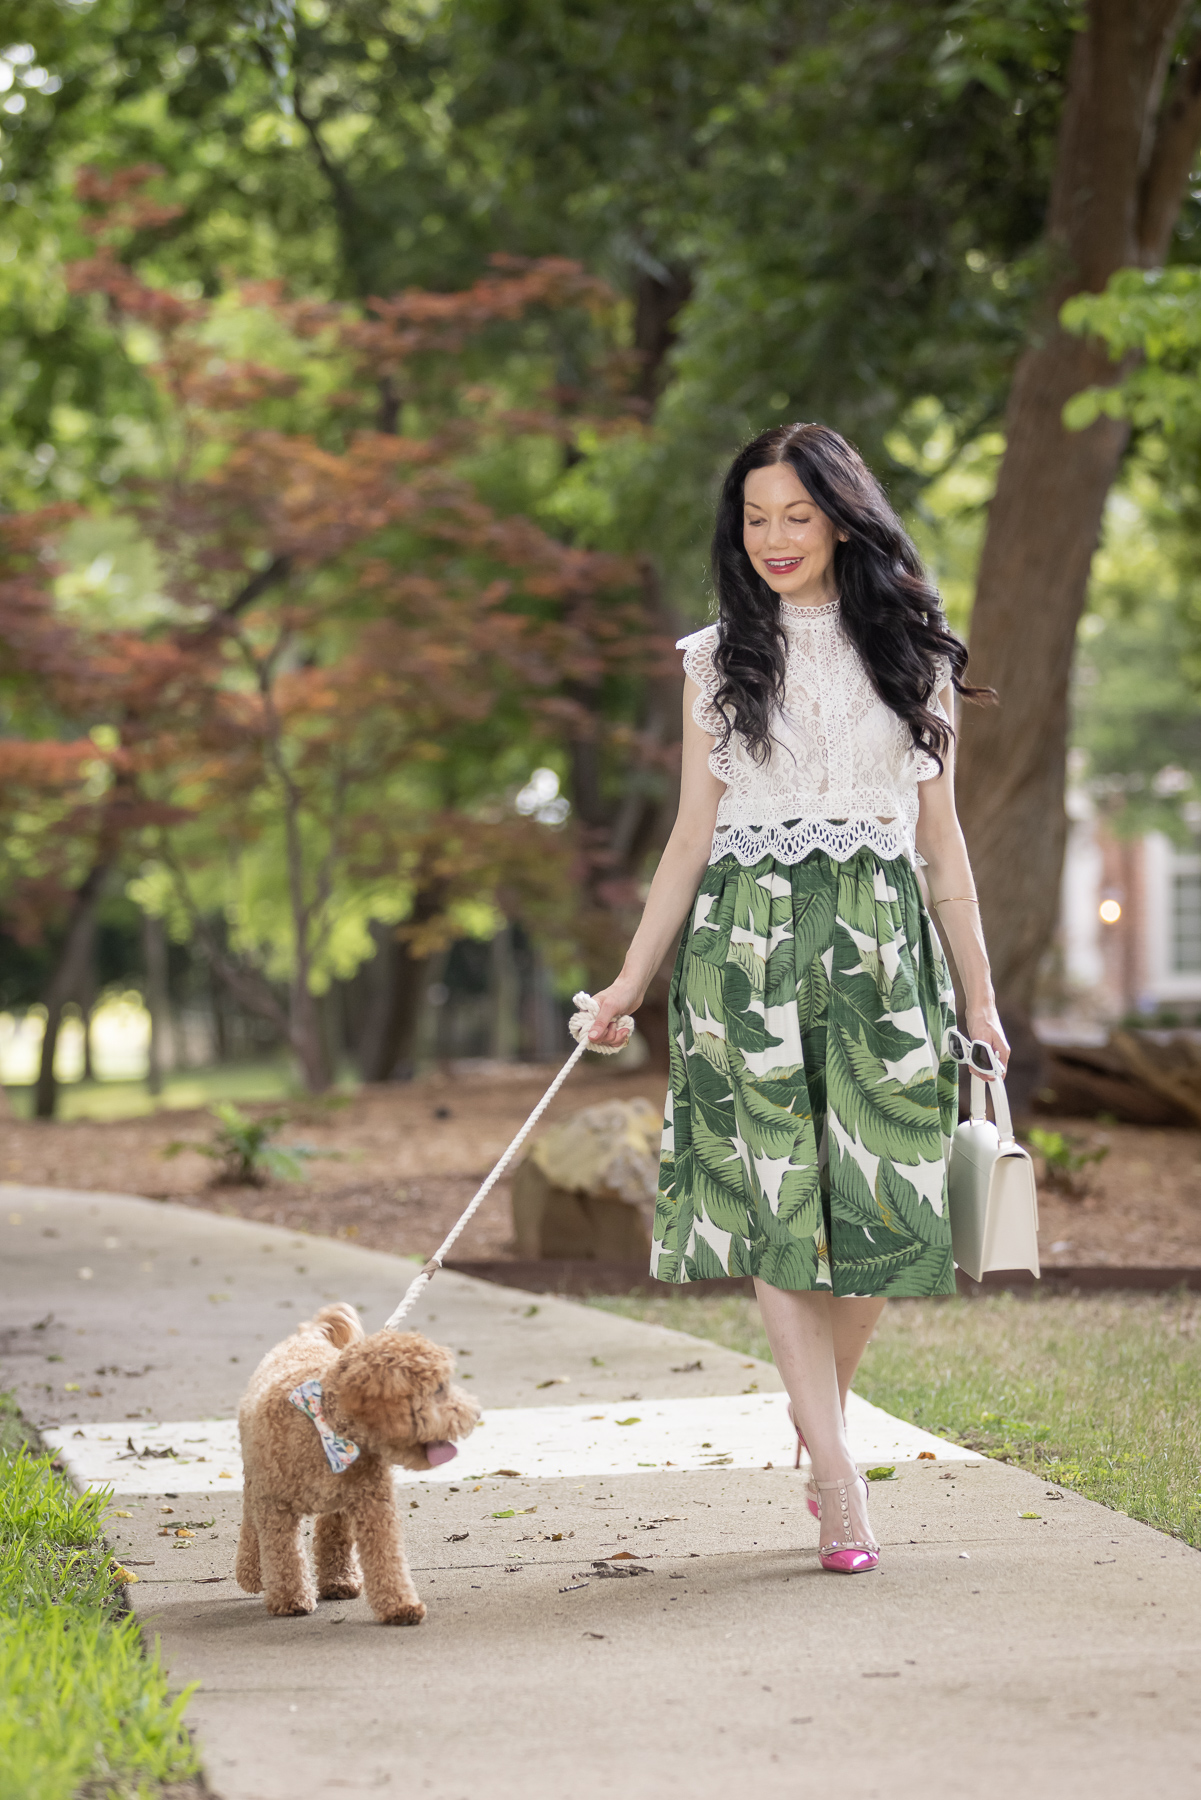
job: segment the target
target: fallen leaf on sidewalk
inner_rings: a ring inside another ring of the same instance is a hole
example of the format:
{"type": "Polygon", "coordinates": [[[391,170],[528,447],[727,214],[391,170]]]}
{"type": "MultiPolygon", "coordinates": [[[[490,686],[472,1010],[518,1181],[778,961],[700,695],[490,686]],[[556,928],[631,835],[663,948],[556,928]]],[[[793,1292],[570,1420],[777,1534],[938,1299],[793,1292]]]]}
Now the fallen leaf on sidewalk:
{"type": "Polygon", "coordinates": [[[144,1459],[155,1459],[176,1458],[177,1453],[173,1447],[168,1447],[161,1449],[155,1449],[145,1445],[140,1451],[135,1447],[131,1436],[127,1436],[126,1445],[126,1451],[117,1454],[116,1460],[127,1460],[131,1458],[144,1459]]]}
{"type": "Polygon", "coordinates": [[[582,1634],[588,1638],[596,1640],[603,1640],[605,1635],[594,1631],[587,1631],[582,1634]]]}
{"type": "Polygon", "coordinates": [[[469,1538],[469,1532],[451,1534],[445,1541],[452,1543],[464,1541],[469,1538]]]}
{"type": "Polygon", "coordinates": [[[867,1480],[873,1482],[894,1479],[896,1475],[896,1466],[879,1466],[867,1470],[865,1474],[867,1480]]]}
{"type": "Polygon", "coordinates": [[[634,1553],[626,1551],[614,1553],[614,1555],[609,1560],[615,1561],[620,1560],[638,1560],[634,1553]]]}
{"type": "Polygon", "coordinates": [[[702,1371],[703,1367],[702,1361],[697,1360],[686,1364],[672,1366],[671,1372],[681,1373],[702,1371]]]}
{"type": "Polygon", "coordinates": [[[567,1384],[569,1380],[568,1376],[558,1376],[541,1381],[535,1384],[537,1389],[545,1389],[555,1385],[560,1385],[567,1384]]]}
{"type": "Polygon", "coordinates": [[[923,1451],[918,1453],[918,1460],[929,1460],[933,1461],[937,1460],[936,1453],[928,1451],[923,1451]]]}
{"type": "Polygon", "coordinates": [[[494,1477],[520,1478],[520,1472],[510,1468],[499,1468],[491,1472],[494,1477]]]}
{"type": "Polygon", "coordinates": [[[1036,1520],[1040,1519],[1041,1515],[1032,1511],[1025,1511],[1018,1516],[1023,1519],[1036,1520]]]}
{"type": "Polygon", "coordinates": [[[491,1516],[495,1519],[503,1519],[515,1517],[515,1509],[511,1508],[493,1512],[491,1516]]]}
{"type": "Polygon", "coordinates": [[[631,1426],[641,1422],[640,1417],[633,1416],[625,1419],[614,1421],[619,1426],[631,1426]]]}

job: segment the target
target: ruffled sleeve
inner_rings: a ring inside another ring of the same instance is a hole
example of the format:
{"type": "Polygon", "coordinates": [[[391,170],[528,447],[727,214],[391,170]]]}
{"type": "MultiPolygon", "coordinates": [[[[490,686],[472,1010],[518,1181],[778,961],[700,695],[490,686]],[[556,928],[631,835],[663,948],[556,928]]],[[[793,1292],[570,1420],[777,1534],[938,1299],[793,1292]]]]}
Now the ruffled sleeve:
{"type": "Polygon", "coordinates": [[[683,662],[684,672],[701,690],[693,705],[692,716],[700,728],[712,737],[719,738],[725,734],[726,719],[715,698],[721,682],[714,664],[714,653],[718,640],[718,626],[712,625],[678,640],[677,648],[684,651],[683,662]]]}
{"type": "MultiPolygon", "coordinates": [[[[947,657],[937,657],[935,661],[935,677],[927,703],[930,710],[950,726],[950,720],[940,698],[943,689],[952,681],[952,665],[947,657]]],[[[937,778],[942,771],[939,764],[932,755],[915,748],[913,753],[915,761],[914,773],[918,783],[937,778]]]]}
{"type": "Polygon", "coordinates": [[[935,657],[935,675],[932,687],[932,695],[931,704],[942,714],[943,710],[938,703],[938,697],[944,688],[950,684],[952,679],[952,666],[949,659],[944,656],[935,657]]]}

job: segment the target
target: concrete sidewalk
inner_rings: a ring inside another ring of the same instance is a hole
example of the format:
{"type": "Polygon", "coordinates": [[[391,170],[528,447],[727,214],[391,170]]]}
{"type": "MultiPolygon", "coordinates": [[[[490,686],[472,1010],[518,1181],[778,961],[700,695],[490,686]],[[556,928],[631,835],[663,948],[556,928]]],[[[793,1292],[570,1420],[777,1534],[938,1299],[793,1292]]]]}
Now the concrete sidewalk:
{"type": "Polygon", "coordinates": [[[1201,1558],[1179,1543],[1019,1472],[938,1446],[939,1461],[915,1461],[924,1436],[864,1406],[852,1418],[864,1456],[888,1443],[898,1478],[873,1488],[873,1518],[885,1550],[879,1573],[847,1580],[820,1572],[773,1369],[715,1346],[576,1304],[440,1275],[413,1323],[453,1348],[485,1409],[485,1425],[448,1471],[408,1483],[408,1546],[429,1619],[415,1631],[378,1627],[362,1601],[323,1603],[311,1618],[273,1620],[232,1582],[240,1477],[226,1423],[261,1352],[329,1298],[354,1300],[374,1330],[414,1272],[414,1264],[350,1246],[128,1197],[5,1187],[0,1197],[0,1379],[79,1473],[122,1471],[110,1539],[139,1578],[129,1594],[179,1684],[201,1683],[190,1711],[220,1800],[285,1800],[390,1789],[446,1800],[627,1796],[830,1793],[895,1800],[947,1789],[992,1799],[1020,1783],[1092,1800],[1153,1783],[1195,1789],[1201,1776],[1201,1704],[1197,1699],[1201,1558]],[[631,1549],[645,1578],[600,1577],[597,1562],[631,1549]]]}

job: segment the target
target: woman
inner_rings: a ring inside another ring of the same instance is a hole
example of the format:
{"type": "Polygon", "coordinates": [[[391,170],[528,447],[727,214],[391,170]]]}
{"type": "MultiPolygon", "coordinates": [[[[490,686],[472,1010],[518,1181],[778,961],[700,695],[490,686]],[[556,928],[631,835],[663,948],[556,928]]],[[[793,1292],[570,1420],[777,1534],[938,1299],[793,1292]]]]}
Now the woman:
{"type": "Polygon", "coordinates": [[[967,660],[907,535],[860,456],[832,429],[799,423],[765,432],[738,454],[722,486],[712,549],[720,621],[684,639],[684,734],[680,810],[620,975],[602,994],[592,1040],[620,1044],[616,1016],[635,1010],[686,919],[670,993],[671,1067],[652,1272],[670,1282],[750,1273],[799,1439],[811,1458],[810,1507],[821,1519],[821,1563],[837,1573],[877,1567],[864,1483],[849,1450],[843,1414],[848,1387],[888,1296],[954,1292],[944,1155],[957,1116],[958,1072],[943,1050],[955,1003],[939,941],[920,894],[914,863],[924,860],[932,909],[946,934],[965,988],[967,1030],[1007,1061],[969,863],[954,804],[951,712],[967,660]]]}

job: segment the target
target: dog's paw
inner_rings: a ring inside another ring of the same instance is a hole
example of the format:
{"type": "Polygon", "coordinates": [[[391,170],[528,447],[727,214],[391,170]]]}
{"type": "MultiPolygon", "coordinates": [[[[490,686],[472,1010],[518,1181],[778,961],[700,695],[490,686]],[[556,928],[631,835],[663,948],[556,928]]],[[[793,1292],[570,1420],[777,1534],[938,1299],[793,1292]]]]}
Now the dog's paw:
{"type": "Polygon", "coordinates": [[[266,1607],[269,1614],[278,1617],[306,1616],[314,1612],[316,1604],[315,1600],[302,1595],[297,1596],[267,1597],[266,1607]]]}
{"type": "Polygon", "coordinates": [[[387,1625],[411,1626],[421,1623],[425,1618],[427,1609],[423,1602],[418,1601],[414,1603],[402,1606],[391,1614],[380,1618],[380,1623],[387,1625]]]}
{"type": "Polygon", "coordinates": [[[332,1581],[319,1587],[318,1596],[322,1600],[349,1600],[358,1598],[362,1592],[362,1580],[332,1581]]]}

